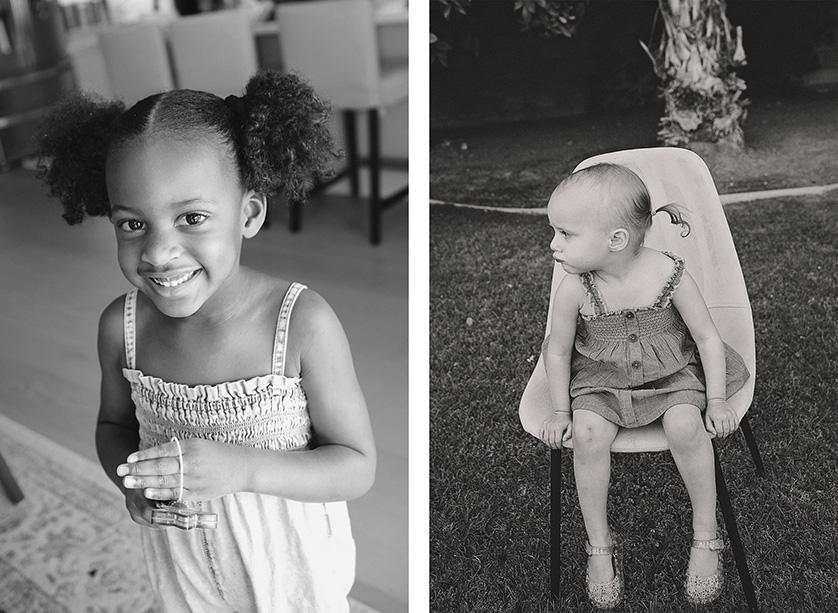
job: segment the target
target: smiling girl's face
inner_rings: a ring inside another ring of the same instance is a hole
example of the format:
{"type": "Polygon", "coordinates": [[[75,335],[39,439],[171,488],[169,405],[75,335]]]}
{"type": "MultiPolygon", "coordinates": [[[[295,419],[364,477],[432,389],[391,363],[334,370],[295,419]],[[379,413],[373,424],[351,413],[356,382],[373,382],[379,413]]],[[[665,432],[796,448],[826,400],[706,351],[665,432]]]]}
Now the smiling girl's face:
{"type": "Polygon", "coordinates": [[[235,291],[242,239],[256,234],[261,223],[251,225],[254,201],[259,196],[241,186],[234,167],[224,149],[205,142],[159,138],[131,142],[108,154],[106,175],[112,222],[116,231],[119,266],[127,279],[151,299],[160,312],[168,316],[180,318],[192,315],[210,301],[223,301],[225,295],[235,291]]]}

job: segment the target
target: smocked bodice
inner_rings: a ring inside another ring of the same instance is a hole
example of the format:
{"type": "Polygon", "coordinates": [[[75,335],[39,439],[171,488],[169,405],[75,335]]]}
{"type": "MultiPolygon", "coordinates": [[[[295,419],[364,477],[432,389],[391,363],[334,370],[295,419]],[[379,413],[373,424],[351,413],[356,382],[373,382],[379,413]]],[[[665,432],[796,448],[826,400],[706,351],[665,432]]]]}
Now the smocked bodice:
{"type": "Polygon", "coordinates": [[[136,308],[137,289],[126,294],[124,318],[126,362],[128,367],[122,373],[129,382],[139,424],[140,448],[144,449],[167,442],[174,436],[182,439],[199,438],[245,446],[276,450],[306,449],[312,437],[312,429],[305,394],[300,377],[285,377],[284,369],[288,325],[294,302],[305,286],[295,283],[289,287],[281,307],[276,328],[271,373],[247,379],[211,385],[188,385],[166,381],[158,377],[146,375],[135,368],[136,308]]]}

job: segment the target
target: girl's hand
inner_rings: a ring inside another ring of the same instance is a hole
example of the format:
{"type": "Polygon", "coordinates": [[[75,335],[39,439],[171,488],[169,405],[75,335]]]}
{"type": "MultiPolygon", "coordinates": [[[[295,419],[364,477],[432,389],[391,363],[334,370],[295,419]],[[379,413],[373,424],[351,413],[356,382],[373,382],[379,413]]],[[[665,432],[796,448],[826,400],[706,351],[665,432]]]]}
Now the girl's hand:
{"type": "Polygon", "coordinates": [[[705,414],[705,426],[707,431],[714,436],[721,438],[725,438],[737,429],[738,423],[736,414],[727,401],[723,399],[712,399],[708,400],[707,407],[705,414]]]}
{"type": "MultiPolygon", "coordinates": [[[[244,490],[247,482],[247,451],[245,447],[201,439],[179,440],[182,452],[183,468],[183,490],[181,499],[185,501],[209,500],[244,490]]],[[[124,487],[133,490],[140,490],[144,497],[153,501],[176,500],[180,494],[180,470],[177,444],[173,441],[133,453],[127,458],[127,462],[117,467],[117,474],[122,477],[124,487]]]]}
{"type": "Polygon", "coordinates": [[[539,439],[545,443],[552,449],[556,449],[560,448],[563,442],[569,440],[572,435],[572,422],[571,413],[565,412],[555,413],[542,424],[539,434],[539,439]]]}
{"type": "Polygon", "coordinates": [[[151,522],[152,513],[157,503],[146,498],[141,491],[130,489],[125,492],[126,507],[130,514],[133,521],[143,527],[158,529],[164,528],[151,522]]]}

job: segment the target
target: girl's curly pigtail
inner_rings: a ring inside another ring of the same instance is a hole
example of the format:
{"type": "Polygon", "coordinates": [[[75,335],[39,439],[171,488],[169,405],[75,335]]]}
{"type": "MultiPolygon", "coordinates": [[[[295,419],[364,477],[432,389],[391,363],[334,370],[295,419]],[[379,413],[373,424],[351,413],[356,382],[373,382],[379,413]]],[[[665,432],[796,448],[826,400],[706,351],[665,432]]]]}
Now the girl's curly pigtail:
{"type": "MultiPolygon", "coordinates": [[[[297,76],[266,70],[258,73],[249,80],[242,98],[242,110],[233,114],[241,119],[237,136],[244,181],[248,188],[268,194],[283,190],[289,199],[303,201],[314,184],[331,176],[334,171],[330,162],[338,158],[328,124],[330,105],[317,96],[311,87],[297,76]]],[[[231,99],[227,104],[233,108],[239,104],[231,99]]]]}
{"type": "Polygon", "coordinates": [[[684,216],[683,212],[677,204],[673,203],[669,203],[654,210],[652,214],[654,214],[662,211],[668,214],[673,225],[680,225],[682,229],[680,235],[684,238],[689,235],[691,229],[690,225],[684,216]]]}
{"type": "Polygon", "coordinates": [[[49,188],[49,196],[58,199],[64,207],[63,217],[70,225],[81,223],[86,215],[95,216],[109,215],[110,211],[105,179],[105,164],[109,140],[116,122],[125,109],[123,103],[106,100],[100,97],[79,92],[62,99],[45,118],[40,127],[38,142],[38,178],[49,188]]]}

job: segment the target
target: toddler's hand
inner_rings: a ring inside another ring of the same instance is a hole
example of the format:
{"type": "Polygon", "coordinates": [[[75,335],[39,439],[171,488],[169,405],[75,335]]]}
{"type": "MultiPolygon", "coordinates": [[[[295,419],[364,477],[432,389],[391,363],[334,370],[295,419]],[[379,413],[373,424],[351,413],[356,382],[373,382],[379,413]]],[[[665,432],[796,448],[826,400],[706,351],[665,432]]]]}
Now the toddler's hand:
{"type": "Polygon", "coordinates": [[[555,413],[542,424],[538,437],[552,449],[557,449],[561,447],[562,442],[570,439],[572,434],[572,421],[570,413],[555,413]]]}
{"type": "MultiPolygon", "coordinates": [[[[209,500],[243,490],[247,474],[245,447],[201,439],[179,440],[183,459],[183,484],[182,501],[209,500]]],[[[123,478],[123,485],[127,488],[140,491],[146,498],[155,501],[176,500],[180,494],[180,469],[176,442],[168,442],[155,447],[133,453],[128,457],[127,462],[117,467],[117,474],[123,478]]]]}
{"type": "Polygon", "coordinates": [[[707,431],[714,436],[721,438],[725,438],[737,429],[738,423],[736,414],[727,401],[722,399],[714,399],[708,401],[705,416],[705,426],[707,431]]]}

